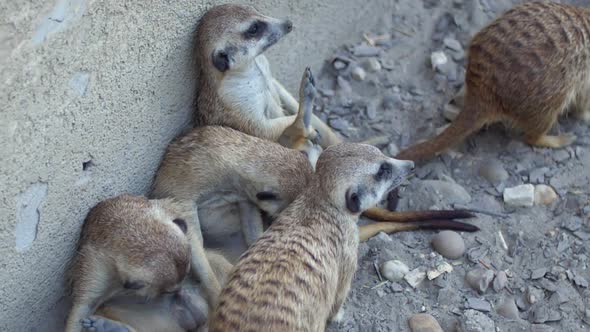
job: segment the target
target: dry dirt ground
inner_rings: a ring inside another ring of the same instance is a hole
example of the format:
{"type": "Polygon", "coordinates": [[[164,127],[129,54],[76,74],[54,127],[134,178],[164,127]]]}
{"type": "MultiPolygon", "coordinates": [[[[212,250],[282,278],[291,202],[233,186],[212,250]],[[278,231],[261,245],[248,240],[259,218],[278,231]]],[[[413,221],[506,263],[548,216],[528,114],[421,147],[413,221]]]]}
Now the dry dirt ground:
{"type": "MultiPolygon", "coordinates": [[[[587,124],[563,117],[554,132],[573,132],[579,137],[571,147],[555,150],[533,148],[514,139],[517,135],[498,126],[487,128],[445,154],[422,165],[408,185],[401,190],[399,209],[466,207],[492,212],[469,221],[481,228],[479,232],[461,234],[468,250],[460,259],[445,259],[433,250],[430,243],[434,232],[411,232],[389,235],[381,234],[360,246],[359,267],[346,305],[344,320],[329,325],[329,331],[409,331],[408,319],[416,313],[428,313],[435,317],[445,331],[590,331],[590,273],[588,269],[590,252],[590,131],[587,124]],[[513,207],[503,202],[504,189],[525,184],[546,184],[554,189],[558,197],[552,204],[527,207],[513,207]],[[405,280],[393,282],[380,278],[375,267],[389,260],[401,260],[416,276],[449,263],[453,270],[431,280],[427,278],[413,287],[405,280]],[[492,284],[484,292],[478,292],[466,283],[466,273],[476,270],[483,275],[473,281],[485,289],[488,279],[492,284]],[[504,288],[502,276],[508,277],[504,288]]],[[[387,35],[376,48],[368,46],[360,31],[358,45],[343,45],[317,74],[320,94],[315,112],[352,141],[378,134],[388,134],[392,143],[382,149],[390,155],[417,140],[433,136],[436,130],[447,123],[443,114],[446,104],[462,85],[464,77],[464,50],[471,36],[493,18],[517,2],[505,0],[426,0],[422,1],[392,0],[397,3],[397,10],[376,19],[377,30],[365,31],[370,36],[387,35]],[[431,68],[431,53],[443,51],[449,61],[437,69],[431,68]]],[[[590,1],[561,1],[590,7],[590,1]]]]}

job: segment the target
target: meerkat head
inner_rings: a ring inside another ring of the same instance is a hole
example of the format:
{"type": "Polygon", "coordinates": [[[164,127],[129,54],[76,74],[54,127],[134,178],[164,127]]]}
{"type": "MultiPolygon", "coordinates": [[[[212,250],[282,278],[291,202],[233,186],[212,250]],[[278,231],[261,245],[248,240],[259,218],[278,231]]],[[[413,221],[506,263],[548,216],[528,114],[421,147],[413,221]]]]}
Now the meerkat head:
{"type": "Polygon", "coordinates": [[[397,160],[386,156],[374,146],[362,144],[345,143],[332,146],[325,150],[317,161],[315,180],[319,182],[320,190],[338,207],[354,215],[359,215],[364,211],[375,206],[393,189],[401,184],[414,170],[414,163],[410,161],[397,160]]]}
{"type": "MultiPolygon", "coordinates": [[[[197,45],[199,49],[201,61],[213,66],[216,71],[222,73],[248,66],[255,58],[291,31],[293,27],[292,22],[288,20],[282,20],[262,15],[256,10],[249,6],[230,4],[226,4],[214,7],[205,13],[199,22],[196,32],[197,45]]],[[[201,67],[206,67],[205,63],[201,63],[201,67]]]]}
{"type": "MultiPolygon", "coordinates": [[[[189,241],[186,235],[188,229],[187,216],[168,205],[166,200],[149,200],[144,197],[126,195],[122,195],[102,202],[91,210],[83,228],[80,245],[80,266],[103,266],[109,277],[91,274],[88,278],[107,279],[100,282],[107,282],[126,293],[152,298],[164,293],[175,292],[189,271],[191,254],[189,241]]],[[[75,271],[74,276],[88,272],[83,268],[75,271]]],[[[89,270],[95,271],[97,267],[89,270]]]]}

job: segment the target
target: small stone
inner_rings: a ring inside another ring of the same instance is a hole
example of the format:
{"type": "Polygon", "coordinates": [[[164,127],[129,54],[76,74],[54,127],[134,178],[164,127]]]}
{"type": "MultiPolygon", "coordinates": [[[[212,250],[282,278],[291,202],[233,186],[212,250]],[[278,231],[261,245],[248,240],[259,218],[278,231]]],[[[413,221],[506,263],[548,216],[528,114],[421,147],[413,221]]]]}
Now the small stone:
{"type": "Polygon", "coordinates": [[[561,226],[566,229],[573,232],[578,231],[582,226],[582,220],[579,218],[573,217],[569,219],[564,221],[561,226]]]}
{"type": "Polygon", "coordinates": [[[542,324],[532,324],[531,327],[531,332],[552,332],[555,330],[551,326],[542,324]]]}
{"type": "Polygon", "coordinates": [[[382,68],[382,67],[378,59],[373,57],[371,58],[369,58],[365,63],[365,68],[370,72],[376,72],[381,70],[382,68]]]}
{"type": "Polygon", "coordinates": [[[361,67],[359,66],[357,66],[352,69],[351,74],[352,78],[358,81],[362,81],[366,78],[366,74],[365,70],[361,67]]]}
{"type": "Polygon", "coordinates": [[[433,316],[429,314],[416,314],[411,317],[408,322],[412,332],[443,332],[442,328],[433,316]]]}
{"type": "Polygon", "coordinates": [[[392,142],[388,144],[387,151],[389,156],[395,156],[399,153],[399,149],[397,145],[394,143],[392,142]]]}
{"type": "Polygon", "coordinates": [[[388,280],[393,282],[397,282],[403,280],[404,276],[409,272],[408,266],[402,262],[398,260],[391,260],[382,264],[381,269],[381,275],[388,280]]]}
{"type": "Polygon", "coordinates": [[[536,205],[548,205],[554,202],[558,197],[556,193],[553,189],[553,188],[547,185],[543,184],[539,184],[535,186],[534,199],[536,205]]]}
{"type": "Polygon", "coordinates": [[[379,47],[370,46],[365,44],[359,44],[361,45],[356,45],[353,50],[353,54],[356,56],[361,57],[373,57],[378,56],[381,50],[379,47]]]}
{"type": "Polygon", "coordinates": [[[341,70],[347,67],[347,64],[344,62],[340,60],[334,60],[333,65],[333,67],[337,70],[341,70]]]}
{"type": "Polygon", "coordinates": [[[532,183],[543,183],[545,179],[545,174],[550,171],[548,167],[542,167],[532,170],[529,174],[529,181],[532,183]]]}
{"type": "Polygon", "coordinates": [[[531,279],[534,280],[539,279],[544,277],[547,272],[547,269],[545,268],[537,268],[539,269],[532,270],[531,273],[531,279]]]}
{"type": "Polygon", "coordinates": [[[507,276],[505,272],[503,271],[498,271],[493,281],[493,287],[496,292],[498,292],[505,288],[507,284],[507,276]]]}
{"type": "Polygon", "coordinates": [[[488,288],[494,277],[494,272],[490,270],[480,269],[482,268],[478,268],[468,272],[465,277],[467,284],[480,293],[484,293],[488,288]]]}
{"type": "Polygon", "coordinates": [[[370,120],[374,120],[377,116],[377,106],[375,103],[371,103],[367,105],[366,112],[367,116],[369,119],[370,120]]]}
{"type": "Polygon", "coordinates": [[[431,54],[431,64],[433,69],[436,69],[441,68],[448,63],[448,59],[444,52],[442,51],[436,51],[431,54]]]}
{"type": "Polygon", "coordinates": [[[450,37],[447,37],[443,39],[443,44],[448,48],[454,51],[458,52],[462,52],[463,50],[463,48],[458,40],[455,39],[450,37]]]}
{"type": "Polygon", "coordinates": [[[495,184],[506,180],[509,176],[508,172],[507,172],[500,161],[491,159],[493,160],[487,160],[483,161],[480,165],[479,171],[479,175],[489,181],[490,183],[495,184]]]}
{"type": "Polygon", "coordinates": [[[528,303],[530,304],[534,304],[543,299],[544,297],[544,291],[535,287],[529,286],[527,289],[526,298],[528,303]]]}
{"type": "Polygon", "coordinates": [[[349,124],[345,119],[339,118],[331,118],[329,121],[330,126],[334,129],[341,131],[345,131],[349,129],[350,125],[349,124]]]}
{"type": "Polygon", "coordinates": [[[459,258],[464,254],[465,250],[465,244],[461,236],[457,233],[453,231],[441,231],[433,237],[431,242],[432,246],[438,253],[447,258],[451,259],[455,259],[459,258]]]}
{"type": "Polygon", "coordinates": [[[393,282],[390,285],[390,289],[394,292],[398,293],[403,291],[404,290],[403,285],[402,287],[399,283],[393,282]]]}
{"type": "Polygon", "coordinates": [[[448,103],[444,105],[443,115],[447,121],[452,121],[457,117],[461,110],[456,106],[448,103]]]}
{"type": "Polygon", "coordinates": [[[415,288],[422,282],[426,279],[426,273],[419,268],[417,268],[405,274],[404,278],[412,288],[415,288]]]}
{"type": "Polygon", "coordinates": [[[337,79],[337,86],[339,87],[340,91],[346,94],[348,94],[352,93],[352,88],[347,80],[340,76],[338,76],[337,79]]]}
{"type": "Polygon", "coordinates": [[[552,282],[550,280],[543,278],[540,282],[541,287],[548,291],[553,292],[554,292],[557,290],[557,286],[552,282]]]}
{"type": "Polygon", "coordinates": [[[576,285],[583,288],[587,288],[589,287],[589,283],[588,282],[585,278],[578,274],[576,274],[573,280],[576,285]]]}
{"type": "Polygon", "coordinates": [[[463,320],[460,324],[460,332],[491,332],[495,331],[495,325],[492,319],[480,312],[475,310],[466,310],[464,313],[463,320]]]}
{"type": "Polygon", "coordinates": [[[466,305],[466,307],[472,309],[484,312],[490,312],[491,310],[491,304],[487,301],[482,299],[471,297],[472,298],[467,298],[466,305]]]}
{"type": "Polygon", "coordinates": [[[512,206],[529,207],[533,206],[534,202],[535,194],[534,195],[535,187],[531,184],[525,184],[509,188],[505,188],[503,194],[503,198],[505,203],[512,206]]]}
{"type": "Polygon", "coordinates": [[[561,149],[553,152],[553,159],[557,162],[563,162],[569,159],[570,159],[570,155],[565,149],[561,149]]]}
{"type": "Polygon", "coordinates": [[[394,109],[396,106],[401,104],[401,97],[397,94],[385,94],[382,100],[382,105],[384,109],[390,110],[394,109]]]}
{"type": "Polygon", "coordinates": [[[520,319],[518,309],[514,300],[515,299],[510,297],[503,300],[496,307],[496,312],[500,315],[506,318],[513,319],[520,319]]]}
{"type": "Polygon", "coordinates": [[[441,262],[443,263],[438,264],[435,269],[427,271],[427,278],[430,280],[437,278],[441,275],[445,273],[449,273],[452,272],[453,268],[450,264],[446,262],[441,262]]]}

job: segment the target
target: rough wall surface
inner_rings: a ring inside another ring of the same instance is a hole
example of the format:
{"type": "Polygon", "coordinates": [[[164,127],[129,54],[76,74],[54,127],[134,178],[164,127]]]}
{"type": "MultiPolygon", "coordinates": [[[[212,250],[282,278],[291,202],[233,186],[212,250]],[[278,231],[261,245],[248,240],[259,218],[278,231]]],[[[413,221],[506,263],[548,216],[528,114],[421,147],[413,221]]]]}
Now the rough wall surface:
{"type": "MultiPolygon", "coordinates": [[[[191,34],[199,16],[218,1],[155,0],[151,1],[85,0],[15,0],[0,2],[0,191],[0,331],[57,331],[62,329],[69,303],[63,287],[63,271],[73,252],[82,222],[89,208],[102,199],[125,192],[143,194],[148,189],[165,147],[186,125],[190,115],[194,78],[189,65],[191,34]]],[[[268,52],[274,73],[294,92],[306,64],[318,69],[322,61],[337,45],[358,38],[358,34],[378,24],[378,18],[390,18],[395,1],[296,0],[292,1],[261,0],[250,2],[263,12],[276,17],[290,16],[295,25],[295,31],[268,52]]]]}

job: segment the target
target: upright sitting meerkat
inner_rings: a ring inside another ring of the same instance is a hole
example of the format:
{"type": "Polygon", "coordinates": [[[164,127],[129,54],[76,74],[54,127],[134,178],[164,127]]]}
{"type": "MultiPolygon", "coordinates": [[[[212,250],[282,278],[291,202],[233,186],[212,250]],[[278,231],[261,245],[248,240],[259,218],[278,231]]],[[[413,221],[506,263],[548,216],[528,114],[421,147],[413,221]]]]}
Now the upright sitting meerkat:
{"type": "Polygon", "coordinates": [[[258,241],[244,253],[228,277],[226,285],[222,289],[217,307],[209,318],[209,332],[241,331],[324,331],[327,321],[334,319],[340,311],[350,289],[352,277],[356,270],[359,239],[357,223],[362,212],[374,206],[391,190],[398,185],[413,171],[414,165],[412,161],[402,161],[386,157],[376,147],[360,144],[340,144],[326,149],[320,156],[316,166],[317,171],[297,197],[279,216],[258,241]]]}
{"type": "MultiPolygon", "coordinates": [[[[220,125],[230,127],[250,135],[276,142],[279,138],[294,121],[294,117],[299,107],[298,102],[271,74],[268,61],[262,53],[291,31],[293,26],[291,21],[277,19],[263,15],[250,6],[226,4],[212,8],[203,15],[197,27],[195,35],[195,56],[198,67],[198,80],[195,121],[197,125],[220,125]]],[[[311,125],[319,134],[318,141],[323,148],[342,142],[342,138],[317,117],[312,114],[311,125]]],[[[371,141],[380,141],[377,137],[371,141]]]]}
{"type": "MultiPolygon", "coordinates": [[[[195,212],[192,203],[171,200],[149,200],[143,197],[123,195],[100,202],[89,212],[82,229],[77,252],[69,271],[73,303],[66,327],[66,332],[79,331],[84,327],[94,331],[122,325],[128,331],[133,331],[133,327],[115,322],[119,314],[123,320],[133,321],[133,311],[139,316],[147,311],[160,315],[154,319],[171,327],[170,331],[189,330],[199,314],[190,308],[186,292],[177,294],[176,298],[159,301],[160,296],[175,293],[181,290],[182,283],[189,272],[201,281],[210,307],[215,305],[220,288],[218,281],[204,251],[198,223],[194,221],[195,212]],[[154,306],[147,305],[138,310],[119,305],[103,307],[111,298],[134,296],[157,300],[154,306]],[[183,308],[183,312],[174,311],[183,308]]],[[[209,255],[210,259],[217,259],[222,264],[216,264],[217,269],[229,269],[220,255],[209,255]]],[[[156,325],[140,331],[158,331],[156,325]]]]}
{"type": "Polygon", "coordinates": [[[586,121],[590,120],[590,10],[556,3],[541,3],[535,2],[516,6],[498,18],[474,36],[469,45],[463,110],[447,129],[434,138],[401,151],[395,158],[415,160],[427,159],[458,143],[487,124],[503,122],[524,132],[524,140],[529,144],[540,147],[559,148],[570,144],[576,139],[570,132],[554,136],[547,134],[562,113],[571,107],[575,108],[580,118],[586,121]]]}

